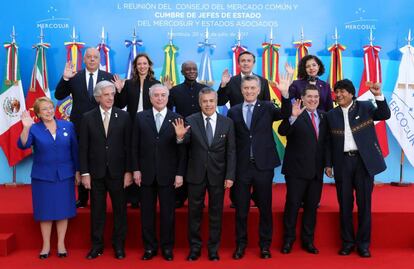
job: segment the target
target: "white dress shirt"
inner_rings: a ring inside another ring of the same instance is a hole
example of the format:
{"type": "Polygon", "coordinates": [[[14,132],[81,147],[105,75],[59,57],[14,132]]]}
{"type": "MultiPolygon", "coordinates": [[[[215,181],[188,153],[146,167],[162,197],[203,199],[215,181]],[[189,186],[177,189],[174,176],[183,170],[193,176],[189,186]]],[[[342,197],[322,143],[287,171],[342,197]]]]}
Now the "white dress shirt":
{"type": "Polygon", "coordinates": [[[91,73],[93,74],[93,88],[95,87],[97,83],[98,75],[99,68],[94,72],[87,71],[89,70],[85,69],[86,86],[87,86],[86,88],[88,89],[89,80],[90,74],[91,73]]]}
{"type": "Polygon", "coordinates": [[[154,123],[156,120],[156,116],[159,112],[161,114],[160,119],[160,126],[162,126],[162,125],[167,113],[167,107],[166,107],[160,111],[156,110],[154,107],[152,108],[154,119],[154,123]]]}
{"type": "MultiPolygon", "coordinates": [[[[212,128],[213,138],[214,138],[216,126],[217,120],[217,114],[215,111],[214,114],[208,117],[210,117],[210,124],[212,128]]],[[[207,122],[206,118],[209,116],[206,116],[203,112],[202,114],[204,123],[204,127],[206,127],[207,122]]]]}
{"type": "Polygon", "coordinates": [[[345,108],[341,107],[343,113],[344,123],[344,152],[354,151],[358,150],[357,146],[353,137],[351,129],[349,124],[349,120],[348,113],[349,109],[353,104],[354,100],[349,106],[345,108]]]}

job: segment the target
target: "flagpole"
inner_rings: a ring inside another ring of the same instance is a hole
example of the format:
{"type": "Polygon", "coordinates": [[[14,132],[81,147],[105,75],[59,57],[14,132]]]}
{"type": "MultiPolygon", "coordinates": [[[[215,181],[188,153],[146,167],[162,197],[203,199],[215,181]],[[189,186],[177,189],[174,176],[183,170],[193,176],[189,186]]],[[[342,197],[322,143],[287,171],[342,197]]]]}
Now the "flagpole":
{"type": "MultiPolygon", "coordinates": [[[[5,186],[8,187],[16,187],[21,186],[24,184],[21,182],[17,182],[17,168],[15,164],[13,167],[12,165],[12,182],[8,183],[5,183],[5,186]]],[[[15,44],[16,42],[15,38],[16,36],[15,29],[14,25],[12,28],[12,33],[10,37],[11,37],[11,44],[15,44]]]]}
{"type": "MultiPolygon", "coordinates": [[[[404,151],[401,147],[400,167],[400,175],[399,182],[391,182],[390,185],[392,186],[403,187],[407,187],[412,185],[412,183],[408,182],[403,182],[404,163],[404,159],[405,159],[404,155],[404,151]]],[[[409,46],[411,46],[411,42],[413,39],[411,36],[411,29],[409,29],[408,36],[406,39],[408,47],[409,46]]]]}

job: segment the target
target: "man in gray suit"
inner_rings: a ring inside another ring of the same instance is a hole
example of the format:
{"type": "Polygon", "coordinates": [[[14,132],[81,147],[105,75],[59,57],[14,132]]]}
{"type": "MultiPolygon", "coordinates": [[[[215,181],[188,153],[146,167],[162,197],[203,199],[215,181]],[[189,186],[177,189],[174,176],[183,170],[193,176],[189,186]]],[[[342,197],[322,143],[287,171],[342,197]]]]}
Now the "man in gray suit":
{"type": "Polygon", "coordinates": [[[199,100],[201,112],[193,114],[186,118],[188,125],[185,127],[182,119],[177,119],[174,124],[178,143],[182,142],[189,144],[188,159],[188,167],[186,177],[188,185],[189,217],[188,219],[190,251],[187,260],[192,261],[196,260],[200,257],[201,251],[201,243],[200,229],[203,206],[206,190],[208,190],[209,200],[209,233],[208,250],[209,260],[215,261],[219,259],[218,251],[221,234],[221,224],[223,208],[224,193],[224,189],[232,187],[234,181],[236,161],[234,128],[232,120],[216,112],[217,104],[217,93],[213,90],[209,88],[203,88],[199,93],[199,100]]]}

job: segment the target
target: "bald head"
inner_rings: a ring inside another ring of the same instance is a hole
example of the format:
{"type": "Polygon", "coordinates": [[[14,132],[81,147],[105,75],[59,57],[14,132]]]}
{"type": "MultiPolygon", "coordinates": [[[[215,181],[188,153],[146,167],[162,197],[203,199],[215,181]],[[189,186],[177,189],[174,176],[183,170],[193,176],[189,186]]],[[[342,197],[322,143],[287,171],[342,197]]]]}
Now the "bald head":
{"type": "Polygon", "coordinates": [[[191,82],[196,81],[198,74],[197,66],[195,62],[191,61],[185,61],[182,65],[181,73],[182,73],[186,80],[191,82]]]}
{"type": "Polygon", "coordinates": [[[84,62],[86,66],[87,71],[90,72],[94,72],[98,69],[100,61],[100,54],[98,50],[96,48],[90,47],[85,51],[84,58],[84,62]]]}

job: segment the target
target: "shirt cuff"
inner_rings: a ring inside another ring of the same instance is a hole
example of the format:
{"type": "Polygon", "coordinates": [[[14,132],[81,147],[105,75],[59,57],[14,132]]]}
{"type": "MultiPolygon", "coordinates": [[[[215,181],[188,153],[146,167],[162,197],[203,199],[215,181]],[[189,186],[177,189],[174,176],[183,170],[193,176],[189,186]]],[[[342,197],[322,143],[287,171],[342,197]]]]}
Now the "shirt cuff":
{"type": "Polygon", "coordinates": [[[292,124],[296,121],[297,117],[290,116],[289,119],[289,120],[290,125],[294,125],[292,124]]]}

